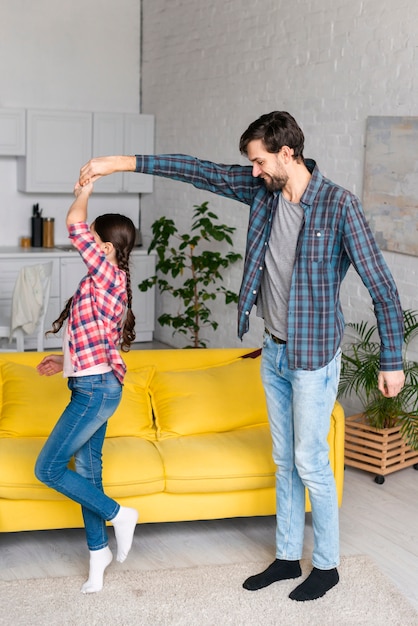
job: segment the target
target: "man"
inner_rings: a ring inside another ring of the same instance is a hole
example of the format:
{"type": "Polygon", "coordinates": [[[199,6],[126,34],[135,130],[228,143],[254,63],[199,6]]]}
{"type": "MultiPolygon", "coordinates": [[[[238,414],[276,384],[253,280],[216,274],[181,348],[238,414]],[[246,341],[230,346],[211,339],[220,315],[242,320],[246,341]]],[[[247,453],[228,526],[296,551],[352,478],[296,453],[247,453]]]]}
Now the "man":
{"type": "Polygon", "coordinates": [[[244,581],[245,589],[256,590],[277,581],[301,576],[300,559],[302,555],[305,518],[305,487],[311,500],[314,543],[311,574],[289,594],[293,600],[306,601],[321,597],[338,582],[339,549],[338,506],[335,482],[329,463],[327,437],[338,386],[344,321],[339,296],[341,283],[350,265],[354,266],[372,296],[381,342],[381,360],[378,387],[386,397],[396,396],[403,386],[402,355],[403,330],[402,311],[396,286],[367,224],[359,201],[354,195],[323,177],[314,162],[303,157],[304,135],[293,117],[288,112],[274,112],[262,116],[251,124],[240,139],[240,151],[247,156],[252,166],[222,165],[182,155],[145,156],[118,156],[93,159],[80,170],[81,185],[117,171],[137,171],[175,179],[247,204],[250,210],[245,262],[238,309],[238,333],[241,338],[248,329],[250,312],[254,304],[265,323],[261,370],[266,395],[276,471],[277,520],[275,561],[264,571],[244,581]]]}

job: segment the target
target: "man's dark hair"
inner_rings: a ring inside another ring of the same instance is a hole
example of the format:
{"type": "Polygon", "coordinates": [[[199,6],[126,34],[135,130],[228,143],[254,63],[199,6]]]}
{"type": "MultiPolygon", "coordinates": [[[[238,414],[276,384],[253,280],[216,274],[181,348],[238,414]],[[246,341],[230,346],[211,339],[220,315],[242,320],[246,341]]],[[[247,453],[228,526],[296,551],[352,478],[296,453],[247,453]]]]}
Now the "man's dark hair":
{"type": "Polygon", "coordinates": [[[251,123],[240,139],[239,148],[242,154],[247,155],[248,144],[252,141],[261,139],[264,144],[267,151],[271,153],[278,153],[284,145],[294,149],[294,154],[293,156],[296,160],[303,159],[304,139],[304,134],[294,118],[288,112],[282,111],[275,111],[268,114],[264,114],[255,121],[251,123]]]}

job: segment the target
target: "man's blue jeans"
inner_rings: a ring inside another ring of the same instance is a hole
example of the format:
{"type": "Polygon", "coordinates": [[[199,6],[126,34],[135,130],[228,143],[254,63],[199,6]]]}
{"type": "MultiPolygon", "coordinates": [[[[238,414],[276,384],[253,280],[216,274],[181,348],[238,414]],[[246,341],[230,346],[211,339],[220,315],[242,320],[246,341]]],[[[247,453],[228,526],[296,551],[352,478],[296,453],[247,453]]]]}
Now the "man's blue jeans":
{"type": "Polygon", "coordinates": [[[122,387],[112,372],[104,374],[68,378],[68,386],[72,392],[71,400],[52,431],[37,460],[35,468],[36,477],[42,482],[81,504],[86,531],[87,544],[90,550],[97,550],[108,546],[108,541],[105,520],[112,520],[119,511],[120,505],[103,493],[102,478],[102,450],[108,419],[114,413],[121,399],[122,387]],[[69,469],[68,464],[73,456],[75,461],[75,471],[69,469]]]}
{"type": "Polygon", "coordinates": [[[297,560],[302,557],[305,521],[305,486],[311,502],[314,539],[312,562],[315,567],[326,570],[336,567],[339,563],[339,534],[338,503],[335,481],[329,461],[329,447],[327,441],[330,425],[330,418],[336,398],[340,372],[341,353],[339,349],[333,360],[326,366],[318,370],[292,370],[288,368],[286,345],[275,344],[270,336],[265,335],[262,356],[261,373],[266,396],[270,426],[273,442],[273,458],[277,467],[276,476],[277,521],[276,540],[276,559],[297,560]]]}

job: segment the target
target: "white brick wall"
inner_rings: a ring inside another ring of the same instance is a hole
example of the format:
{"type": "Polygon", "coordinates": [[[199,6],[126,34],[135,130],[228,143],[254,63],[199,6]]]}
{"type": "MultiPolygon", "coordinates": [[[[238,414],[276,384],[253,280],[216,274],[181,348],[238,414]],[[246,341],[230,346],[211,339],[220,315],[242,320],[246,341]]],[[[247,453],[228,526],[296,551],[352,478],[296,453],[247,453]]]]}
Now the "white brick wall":
{"type": "MultiPolygon", "coordinates": [[[[418,115],[418,100],[416,26],[418,22],[418,3],[414,0],[315,0],[287,2],[283,0],[213,0],[204,4],[193,0],[154,0],[143,3],[143,111],[155,113],[157,122],[157,151],[187,153],[221,162],[243,162],[238,151],[238,138],[251,121],[263,113],[277,109],[289,110],[296,118],[306,134],[305,155],[315,158],[324,174],[361,196],[366,118],[370,115],[418,115]]],[[[186,228],[193,205],[205,200],[231,225],[237,226],[236,246],[243,254],[248,213],[246,207],[171,181],[156,180],[154,196],[143,199],[143,226],[146,231],[157,215],[170,214],[186,228]]],[[[417,284],[418,258],[384,253],[399,286],[403,307],[418,308],[417,284]]],[[[370,305],[367,292],[351,271],[344,284],[342,297],[347,321],[357,319],[370,305]]],[[[216,309],[222,324],[211,342],[213,346],[242,345],[236,337],[236,311],[221,304],[216,309]]],[[[259,345],[261,324],[254,324],[243,345],[259,345]]],[[[167,329],[159,329],[156,335],[174,345],[182,345],[167,329]]],[[[241,272],[234,270],[230,281],[238,290],[241,272]]]]}

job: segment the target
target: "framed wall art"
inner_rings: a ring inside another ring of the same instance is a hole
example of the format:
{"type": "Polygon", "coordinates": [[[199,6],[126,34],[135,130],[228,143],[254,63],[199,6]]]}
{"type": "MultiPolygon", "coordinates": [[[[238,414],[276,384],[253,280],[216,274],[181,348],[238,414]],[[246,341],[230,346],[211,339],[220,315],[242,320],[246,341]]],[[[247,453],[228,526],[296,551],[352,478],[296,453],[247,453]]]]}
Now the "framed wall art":
{"type": "Polygon", "coordinates": [[[381,249],[410,255],[418,256],[418,117],[397,117],[373,116],[367,118],[363,196],[363,204],[365,213],[371,228],[381,249]]]}

